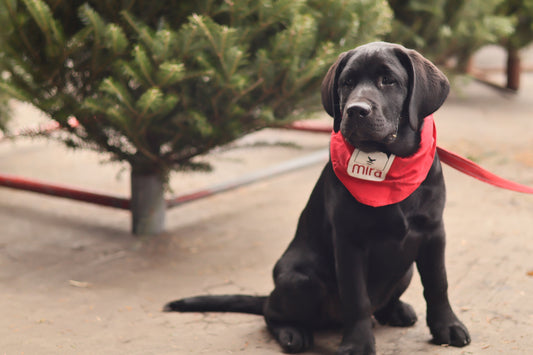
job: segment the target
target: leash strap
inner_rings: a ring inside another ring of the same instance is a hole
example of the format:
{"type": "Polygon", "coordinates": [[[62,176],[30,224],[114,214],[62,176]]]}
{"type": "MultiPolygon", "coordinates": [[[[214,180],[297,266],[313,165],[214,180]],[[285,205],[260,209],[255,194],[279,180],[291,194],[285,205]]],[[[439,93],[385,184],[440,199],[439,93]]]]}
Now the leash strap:
{"type": "Polygon", "coordinates": [[[465,158],[438,146],[437,148],[437,152],[441,161],[465,174],[497,187],[519,192],[533,194],[533,188],[510,181],[500,177],[488,171],[471,161],[465,158]]]}

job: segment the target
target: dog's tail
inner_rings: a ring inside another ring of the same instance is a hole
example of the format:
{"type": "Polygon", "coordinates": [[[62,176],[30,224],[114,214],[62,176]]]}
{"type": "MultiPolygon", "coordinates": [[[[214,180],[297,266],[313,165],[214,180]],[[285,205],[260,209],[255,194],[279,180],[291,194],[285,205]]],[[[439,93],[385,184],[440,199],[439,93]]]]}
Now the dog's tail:
{"type": "Polygon", "coordinates": [[[170,302],[164,306],[163,311],[167,312],[171,312],[175,311],[180,312],[232,312],[264,315],[263,309],[268,297],[264,296],[236,295],[204,295],[202,296],[198,296],[186,298],[170,302]]]}

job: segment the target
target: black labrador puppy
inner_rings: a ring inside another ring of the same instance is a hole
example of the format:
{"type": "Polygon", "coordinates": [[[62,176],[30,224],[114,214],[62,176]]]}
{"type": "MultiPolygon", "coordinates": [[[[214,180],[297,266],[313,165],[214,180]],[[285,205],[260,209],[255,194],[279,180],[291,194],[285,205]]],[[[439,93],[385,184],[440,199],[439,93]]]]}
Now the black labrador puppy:
{"type": "Polygon", "coordinates": [[[343,336],[337,354],[375,354],[375,342],[372,330],[374,317],[379,323],[403,327],[413,325],[417,319],[413,308],[399,299],[410,283],[415,263],[422,279],[427,307],[427,322],[435,343],[462,347],[470,343],[470,334],[454,313],[449,303],[444,259],[445,237],[442,215],[445,202],[445,187],[439,159],[435,152],[434,128],[431,114],[442,105],[449,91],[449,83],[443,73],[417,52],[395,44],[377,42],[361,46],[341,54],[329,70],[322,84],[322,101],[325,111],[335,119],[332,137],[331,159],[325,167],[300,217],[295,237],[273,270],[275,288],[268,297],[239,295],[201,296],[174,301],[165,306],[165,311],[196,312],[240,312],[264,315],[268,328],[286,353],[293,353],[307,350],[313,343],[313,330],[336,326],[343,326],[343,336]]]}

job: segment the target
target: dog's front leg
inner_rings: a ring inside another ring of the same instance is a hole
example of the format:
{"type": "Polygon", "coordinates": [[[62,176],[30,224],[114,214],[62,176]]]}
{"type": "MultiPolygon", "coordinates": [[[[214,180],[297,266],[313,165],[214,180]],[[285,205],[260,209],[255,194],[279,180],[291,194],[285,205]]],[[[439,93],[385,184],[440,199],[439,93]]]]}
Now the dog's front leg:
{"type": "Polygon", "coordinates": [[[448,344],[454,346],[461,347],[470,344],[470,336],[467,329],[457,317],[454,313],[450,305],[447,292],[448,285],[445,267],[445,257],[444,253],[445,247],[444,227],[441,225],[438,229],[421,247],[417,261],[417,267],[419,271],[424,289],[424,295],[427,305],[427,323],[433,336],[433,342],[437,344],[448,344]]]}
{"type": "Polygon", "coordinates": [[[337,234],[335,240],[335,259],[337,279],[343,314],[344,326],[343,338],[340,346],[337,351],[337,355],[370,355],[375,354],[375,341],[372,329],[372,306],[367,292],[366,281],[366,254],[364,248],[355,244],[351,239],[353,235],[339,235],[337,234]]]}

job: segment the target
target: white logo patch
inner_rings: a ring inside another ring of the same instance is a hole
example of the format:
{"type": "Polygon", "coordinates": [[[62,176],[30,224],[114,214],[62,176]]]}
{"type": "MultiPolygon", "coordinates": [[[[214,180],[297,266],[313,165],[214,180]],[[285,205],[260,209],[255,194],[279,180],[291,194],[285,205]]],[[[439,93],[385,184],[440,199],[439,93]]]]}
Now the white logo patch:
{"type": "Polygon", "coordinates": [[[348,175],[357,178],[370,181],[384,181],[396,155],[391,154],[390,156],[382,152],[365,152],[358,149],[355,149],[350,158],[347,169],[348,175]]]}

